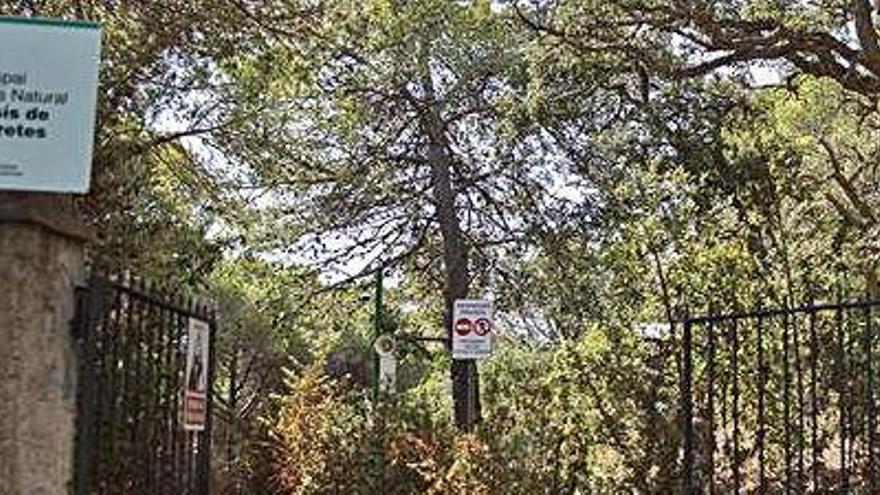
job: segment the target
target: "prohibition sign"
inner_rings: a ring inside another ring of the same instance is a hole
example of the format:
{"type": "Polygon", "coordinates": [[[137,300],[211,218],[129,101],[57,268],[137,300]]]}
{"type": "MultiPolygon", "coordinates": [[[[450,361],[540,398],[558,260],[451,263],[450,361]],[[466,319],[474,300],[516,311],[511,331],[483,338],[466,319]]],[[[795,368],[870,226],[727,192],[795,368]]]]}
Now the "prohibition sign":
{"type": "Polygon", "coordinates": [[[461,336],[466,336],[471,332],[472,328],[471,324],[471,320],[467,318],[459,318],[455,323],[454,328],[456,333],[461,336]]]}
{"type": "Polygon", "coordinates": [[[480,318],[475,321],[474,326],[474,331],[477,335],[484,336],[490,332],[491,328],[491,323],[488,319],[484,318],[480,318]]]}

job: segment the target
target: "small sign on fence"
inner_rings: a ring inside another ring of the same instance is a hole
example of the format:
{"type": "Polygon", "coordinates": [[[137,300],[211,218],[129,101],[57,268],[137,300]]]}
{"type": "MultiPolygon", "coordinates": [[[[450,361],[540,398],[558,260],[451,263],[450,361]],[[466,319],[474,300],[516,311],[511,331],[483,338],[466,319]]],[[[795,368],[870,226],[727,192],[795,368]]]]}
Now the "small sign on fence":
{"type": "Polygon", "coordinates": [[[210,327],[207,322],[194,318],[189,318],[187,348],[187,355],[185,379],[184,406],[184,429],[192,431],[204,431],[207,413],[207,391],[209,356],[210,327]]]}
{"type": "Polygon", "coordinates": [[[454,302],[453,312],[452,355],[453,359],[481,359],[487,357],[491,352],[493,325],[493,308],[491,302],[483,299],[461,299],[454,302]]]}

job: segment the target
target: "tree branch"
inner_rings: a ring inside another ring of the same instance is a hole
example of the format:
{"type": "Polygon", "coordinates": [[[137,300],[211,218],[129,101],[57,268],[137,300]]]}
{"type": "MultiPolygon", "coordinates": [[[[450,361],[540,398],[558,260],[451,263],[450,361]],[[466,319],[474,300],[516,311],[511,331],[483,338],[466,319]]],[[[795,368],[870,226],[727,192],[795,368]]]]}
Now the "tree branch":
{"type": "Polygon", "coordinates": [[[856,32],[862,50],[864,66],[876,75],[880,76],[880,44],[878,44],[878,36],[873,23],[871,6],[868,0],[852,0],[852,12],[854,16],[856,32]]]}
{"type": "Polygon", "coordinates": [[[821,145],[828,155],[832,165],[832,177],[845,194],[848,200],[864,219],[873,224],[877,223],[876,218],[868,205],[862,199],[852,182],[848,180],[844,174],[842,165],[836,152],[830,143],[824,137],[819,139],[821,145]]]}

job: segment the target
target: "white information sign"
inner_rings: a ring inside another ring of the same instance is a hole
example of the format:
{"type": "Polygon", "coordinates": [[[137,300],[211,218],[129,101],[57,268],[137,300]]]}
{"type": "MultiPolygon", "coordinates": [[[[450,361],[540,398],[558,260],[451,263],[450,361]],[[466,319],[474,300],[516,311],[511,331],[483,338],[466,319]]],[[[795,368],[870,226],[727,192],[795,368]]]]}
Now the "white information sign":
{"type": "Polygon", "coordinates": [[[397,358],[392,354],[390,355],[380,355],[379,360],[379,390],[384,393],[394,393],[396,389],[397,358]]]}
{"type": "Polygon", "coordinates": [[[374,343],[374,349],[379,358],[379,371],[378,384],[380,392],[389,393],[394,393],[396,389],[397,360],[395,355],[396,343],[392,336],[387,334],[378,337],[374,343]]]}
{"type": "Polygon", "coordinates": [[[207,395],[209,360],[210,327],[207,322],[191,317],[188,321],[187,342],[187,355],[185,374],[184,409],[184,430],[201,431],[205,428],[207,410],[207,395]]]}
{"type": "Polygon", "coordinates": [[[100,56],[101,29],[94,23],[41,19],[0,17],[0,129],[0,190],[15,190],[84,193],[89,189],[100,56]]]}
{"type": "Polygon", "coordinates": [[[482,299],[463,299],[454,301],[453,314],[452,345],[452,358],[457,359],[481,359],[486,357],[491,353],[492,335],[494,324],[492,303],[482,299]]]}

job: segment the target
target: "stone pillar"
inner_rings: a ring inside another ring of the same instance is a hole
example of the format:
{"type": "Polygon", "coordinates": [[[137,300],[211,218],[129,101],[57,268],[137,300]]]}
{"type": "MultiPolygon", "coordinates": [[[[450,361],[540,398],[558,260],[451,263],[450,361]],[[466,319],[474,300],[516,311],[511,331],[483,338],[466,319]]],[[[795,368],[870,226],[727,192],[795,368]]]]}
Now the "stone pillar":
{"type": "Polygon", "coordinates": [[[60,495],[69,493],[73,473],[74,433],[76,406],[76,362],[70,324],[75,312],[74,288],[84,278],[84,250],[86,233],[69,195],[0,192],[0,495],[60,495]]]}

